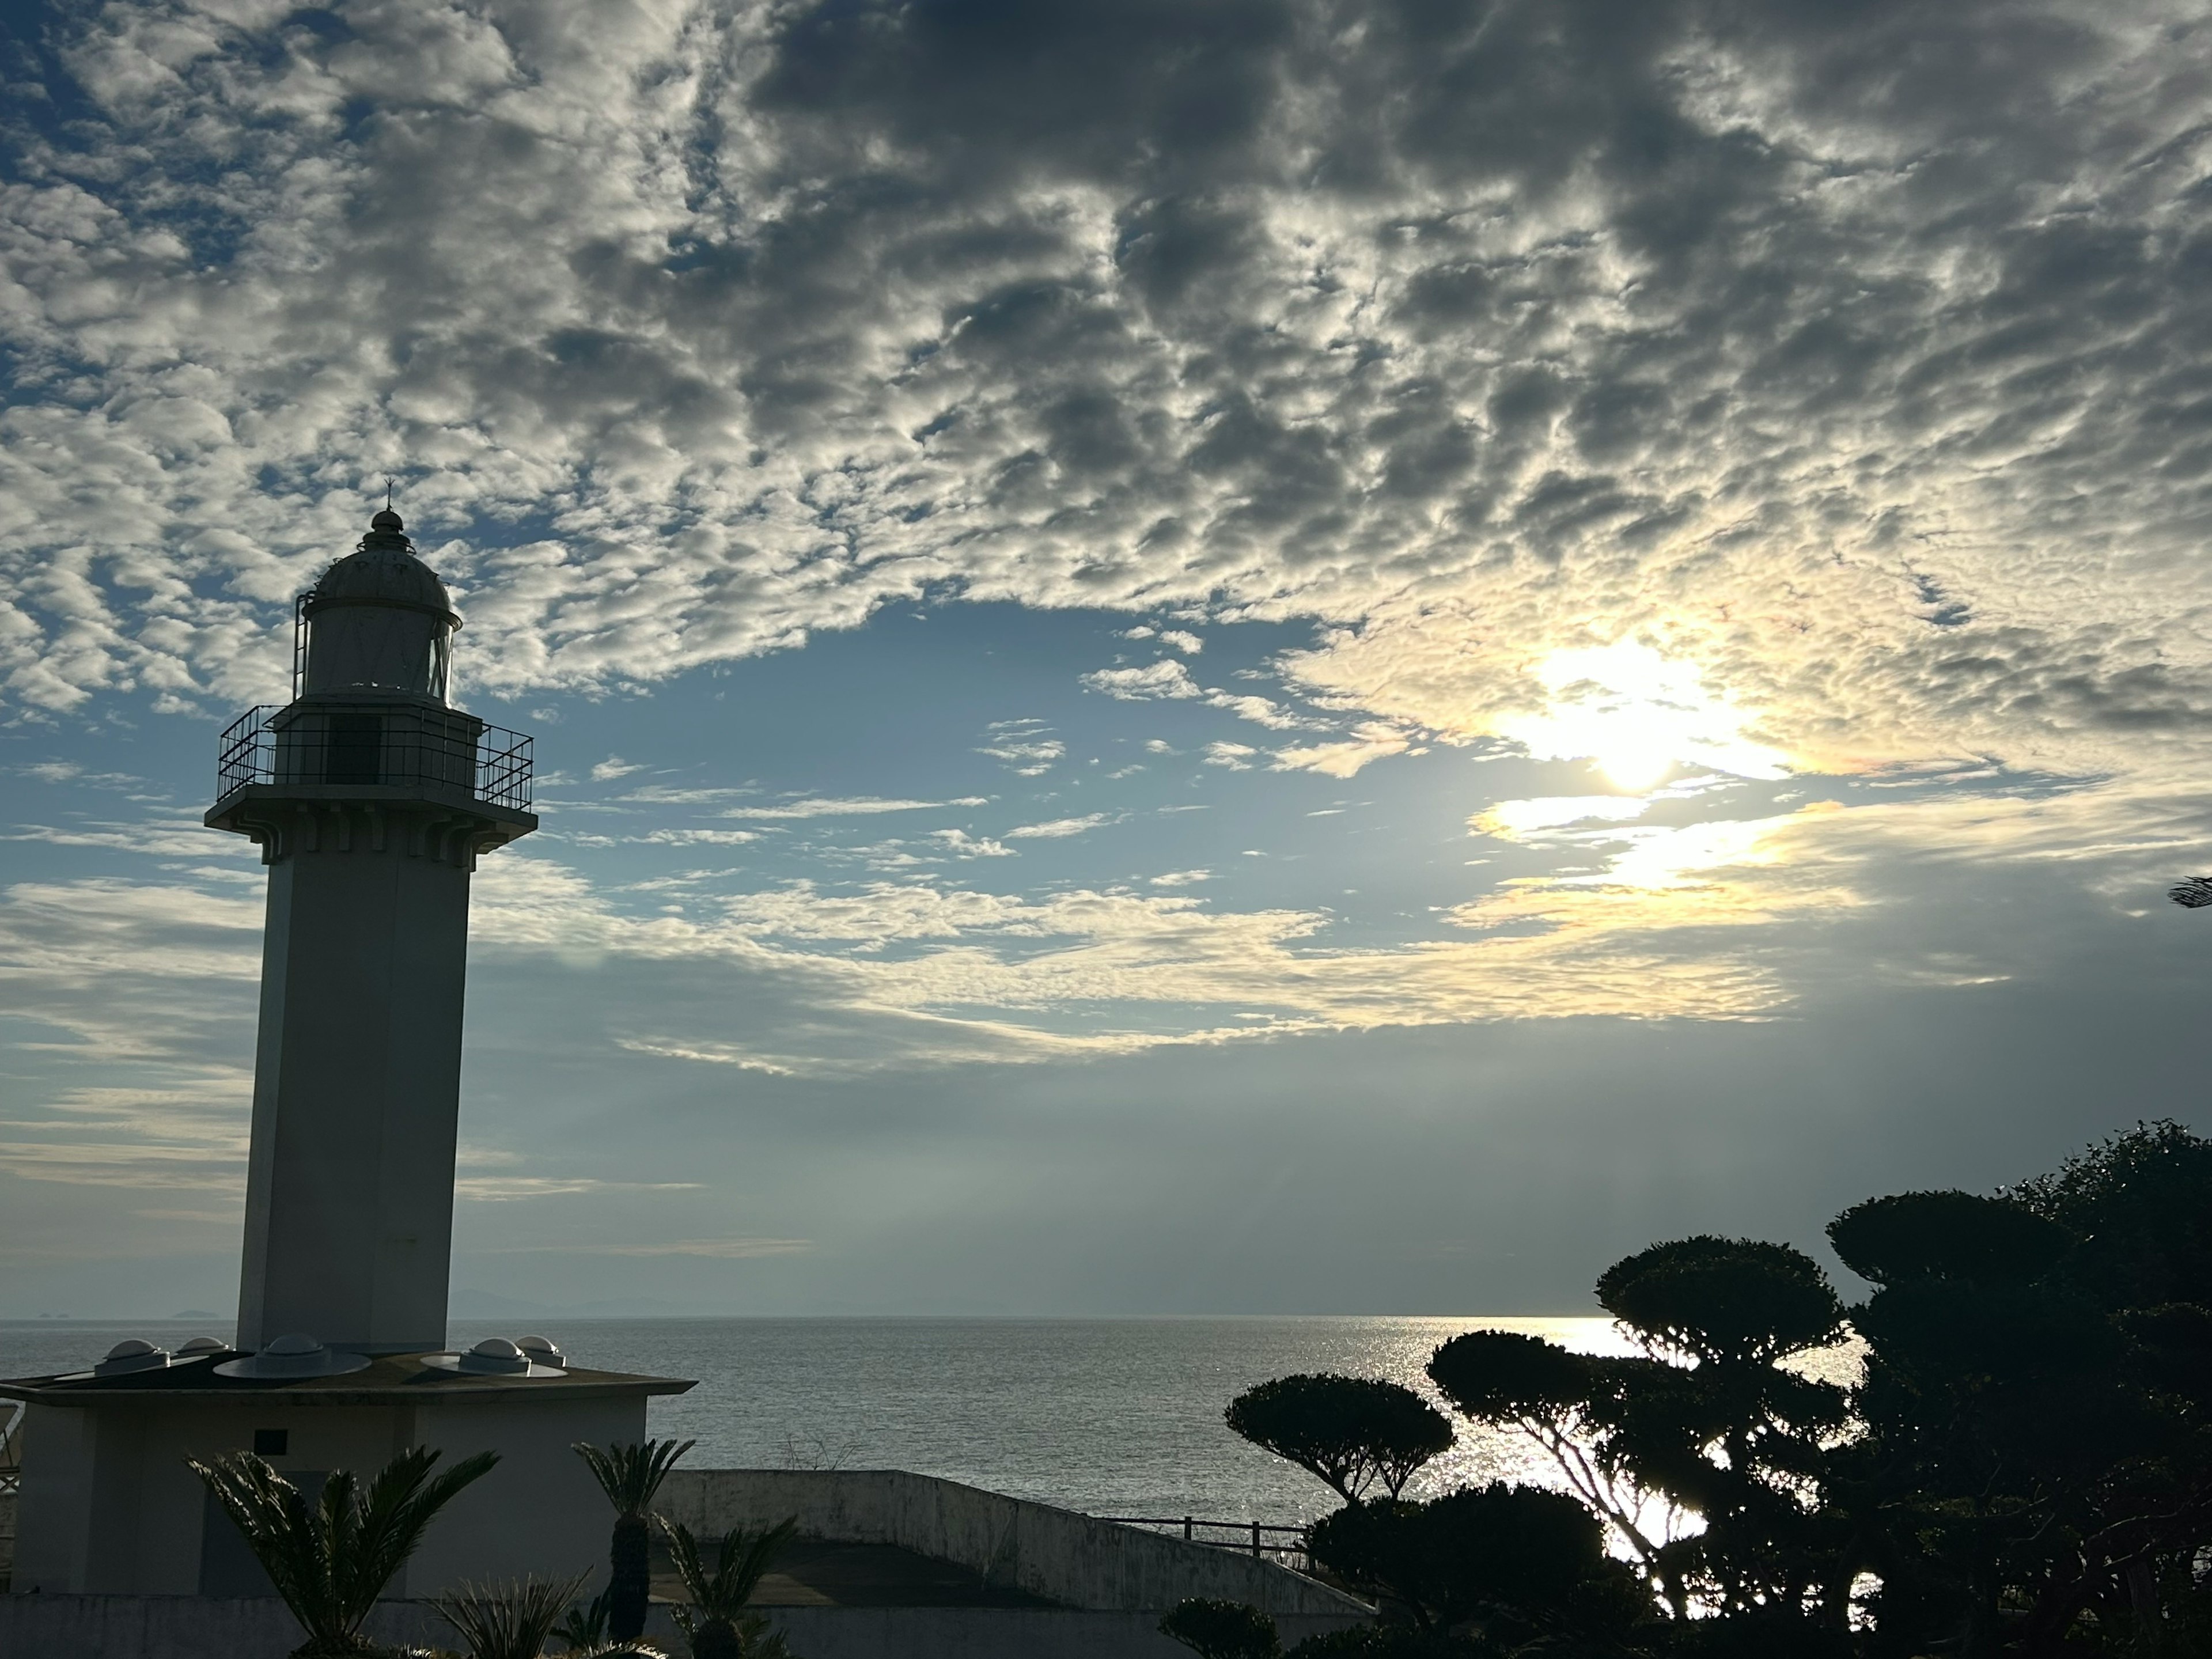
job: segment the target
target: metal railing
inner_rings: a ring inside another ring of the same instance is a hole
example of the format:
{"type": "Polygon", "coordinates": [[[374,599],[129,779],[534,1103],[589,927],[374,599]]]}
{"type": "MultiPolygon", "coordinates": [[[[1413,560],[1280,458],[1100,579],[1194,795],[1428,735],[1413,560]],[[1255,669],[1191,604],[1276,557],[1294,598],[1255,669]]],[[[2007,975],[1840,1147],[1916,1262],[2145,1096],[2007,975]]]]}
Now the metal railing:
{"type": "Polygon", "coordinates": [[[459,711],[414,704],[320,703],[258,706],[230,724],[218,743],[218,796],[222,799],[251,784],[431,785],[460,790],[489,805],[527,811],[532,799],[532,739],[525,734],[492,726],[459,711]]]}
{"type": "Polygon", "coordinates": [[[1167,1529],[1188,1541],[1248,1553],[1257,1558],[1278,1557],[1295,1571],[1306,1571],[1310,1565],[1306,1545],[1307,1528],[1249,1522],[1210,1521],[1187,1516],[1181,1517],[1099,1516],[1096,1518],[1116,1524],[1167,1529]]]}

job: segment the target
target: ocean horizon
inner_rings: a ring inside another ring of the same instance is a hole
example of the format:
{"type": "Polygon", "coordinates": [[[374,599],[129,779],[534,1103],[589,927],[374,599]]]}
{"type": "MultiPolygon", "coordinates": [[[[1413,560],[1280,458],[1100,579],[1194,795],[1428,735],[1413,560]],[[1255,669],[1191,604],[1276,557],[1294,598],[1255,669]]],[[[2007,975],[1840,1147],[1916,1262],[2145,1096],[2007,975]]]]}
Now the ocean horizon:
{"type": "MultiPolygon", "coordinates": [[[[1422,1369],[1437,1346],[1462,1331],[1486,1328],[1528,1332],[1585,1352],[1627,1352],[1612,1321],[1601,1316],[1140,1316],[1102,1317],[821,1316],[702,1317],[453,1319],[449,1344],[535,1333],[553,1338],[579,1366],[696,1378],[692,1391],[652,1402],[649,1432],[698,1442],[684,1462],[692,1468],[898,1468],[1098,1515],[1300,1524],[1328,1512],[1337,1500],[1317,1480],[1236,1437],[1222,1422],[1229,1400],[1254,1383],[1298,1371],[1328,1370],[1394,1379],[1436,1398],[1422,1369]]],[[[48,1318],[0,1321],[0,1376],[23,1376],[86,1368],[115,1341],[137,1335],[165,1344],[201,1333],[228,1339],[229,1321],[83,1321],[48,1318]]],[[[1553,1481],[1551,1466],[1525,1440],[1456,1421],[1458,1444],[1415,1478],[1409,1497],[1497,1479],[1553,1481]]]]}

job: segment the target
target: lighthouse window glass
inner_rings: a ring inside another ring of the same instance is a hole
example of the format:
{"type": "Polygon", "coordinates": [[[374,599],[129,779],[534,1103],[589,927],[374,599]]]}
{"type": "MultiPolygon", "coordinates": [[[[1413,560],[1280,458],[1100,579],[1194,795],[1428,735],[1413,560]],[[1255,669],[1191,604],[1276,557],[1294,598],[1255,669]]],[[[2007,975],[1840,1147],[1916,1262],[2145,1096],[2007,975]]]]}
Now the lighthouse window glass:
{"type": "Polygon", "coordinates": [[[379,782],[381,740],[381,716],[374,713],[335,713],[330,716],[325,781],[333,784],[374,784],[379,782]]]}

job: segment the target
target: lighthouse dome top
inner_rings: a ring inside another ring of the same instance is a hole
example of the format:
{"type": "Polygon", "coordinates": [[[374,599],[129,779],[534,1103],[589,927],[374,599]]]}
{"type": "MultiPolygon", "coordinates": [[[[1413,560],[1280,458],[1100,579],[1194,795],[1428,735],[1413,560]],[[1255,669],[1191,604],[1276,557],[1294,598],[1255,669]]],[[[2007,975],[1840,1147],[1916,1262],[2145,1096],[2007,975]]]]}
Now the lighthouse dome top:
{"type": "Polygon", "coordinates": [[[372,605],[424,611],[445,618],[451,628],[461,625],[443,582],[416,556],[400,516],[388,507],[377,512],[356,551],[329,567],[307,598],[308,615],[331,605],[372,605]]]}
{"type": "Polygon", "coordinates": [[[356,550],[331,565],[305,598],[301,611],[306,624],[304,691],[308,694],[406,696],[445,702],[448,692],[451,638],[461,624],[443,581],[416,556],[399,515],[387,507],[375,514],[356,550]]]}

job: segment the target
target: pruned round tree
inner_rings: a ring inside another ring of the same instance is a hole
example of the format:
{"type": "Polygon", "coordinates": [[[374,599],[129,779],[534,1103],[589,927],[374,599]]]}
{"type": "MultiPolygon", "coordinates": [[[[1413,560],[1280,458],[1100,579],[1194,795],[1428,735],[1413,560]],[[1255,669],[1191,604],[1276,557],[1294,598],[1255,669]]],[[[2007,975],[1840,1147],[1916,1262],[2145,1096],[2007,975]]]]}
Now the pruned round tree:
{"type": "Polygon", "coordinates": [[[1615,1318],[1650,1341],[1712,1364],[1765,1365],[1790,1354],[1831,1345],[1843,1334],[1843,1307],[1817,1263],[1790,1246],[1764,1242],[1699,1236],[1650,1247],[1613,1265],[1597,1282],[1598,1300],[1615,1318]]]}
{"type": "Polygon", "coordinates": [[[1419,1468],[1452,1446],[1453,1434],[1449,1419],[1412,1390],[1391,1382],[1322,1373],[1294,1375],[1257,1385],[1238,1395],[1224,1412],[1228,1426],[1240,1437],[1310,1471],[1348,1502],[1355,1502],[1378,1479],[1394,1499],[1419,1468]]]}
{"type": "Polygon", "coordinates": [[[1606,1558],[1601,1523],[1586,1507],[1565,1492],[1496,1482],[1423,1504],[1382,1500],[1351,1505],[1315,1524],[1309,1546],[1316,1561],[1355,1589],[1398,1602],[1423,1627],[1445,1631],[1473,1620],[1489,1637],[1515,1646],[1565,1626],[1588,1587],[1625,1571],[1606,1558]]]}
{"type": "Polygon", "coordinates": [[[1829,1224],[1828,1236],[1838,1255],[1851,1270],[1877,1285],[1896,1285],[1927,1279],[1972,1284],[2013,1284],[2039,1279],[2063,1257],[2075,1241],[2068,1230],[2012,1200],[1953,1190],[1913,1192],[1869,1200],[1844,1212],[1829,1224]]]}

